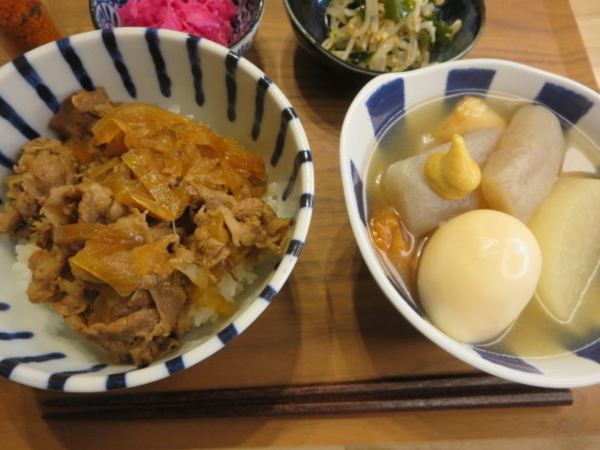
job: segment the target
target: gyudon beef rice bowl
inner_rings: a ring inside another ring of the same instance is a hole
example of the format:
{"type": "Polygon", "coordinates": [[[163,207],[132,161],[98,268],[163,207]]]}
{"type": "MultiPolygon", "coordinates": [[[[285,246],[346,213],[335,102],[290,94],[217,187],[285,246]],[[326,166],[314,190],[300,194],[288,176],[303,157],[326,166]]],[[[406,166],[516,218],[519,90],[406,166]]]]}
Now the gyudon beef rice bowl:
{"type": "Polygon", "coordinates": [[[64,318],[73,329],[104,350],[109,361],[146,364],[179,348],[181,336],[194,327],[234,314],[233,297],[256,277],[251,269],[270,252],[281,256],[290,237],[290,219],[280,218],[263,199],[269,196],[264,163],[259,156],[246,150],[232,138],[219,135],[202,122],[147,104],[139,103],[113,104],[103,88],[92,92],[81,91],[69,96],[49,123],[62,139],[37,138],[25,144],[14,174],[5,179],[10,200],[0,215],[0,231],[22,241],[17,246],[18,259],[32,272],[27,294],[31,302],[47,304],[64,318]]]}

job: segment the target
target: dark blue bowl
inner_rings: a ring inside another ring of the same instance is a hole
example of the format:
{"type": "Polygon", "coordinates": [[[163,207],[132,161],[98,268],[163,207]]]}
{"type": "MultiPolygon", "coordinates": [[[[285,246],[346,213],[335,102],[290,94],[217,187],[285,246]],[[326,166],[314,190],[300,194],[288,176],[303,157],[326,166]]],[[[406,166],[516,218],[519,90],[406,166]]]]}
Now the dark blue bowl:
{"type": "MultiPolygon", "coordinates": [[[[325,11],[331,0],[284,0],[284,4],[294,32],[302,47],[306,49],[313,58],[324,65],[341,73],[348,74],[368,79],[382,74],[383,72],[366,69],[342,60],[323,48],[320,43],[326,39],[328,32],[325,11]]],[[[440,8],[444,20],[451,23],[458,19],[462,20],[462,26],[448,45],[443,47],[432,50],[430,57],[431,63],[439,63],[458,59],[465,55],[477,42],[483,31],[485,20],[485,9],[484,0],[449,0],[440,8]]]]}

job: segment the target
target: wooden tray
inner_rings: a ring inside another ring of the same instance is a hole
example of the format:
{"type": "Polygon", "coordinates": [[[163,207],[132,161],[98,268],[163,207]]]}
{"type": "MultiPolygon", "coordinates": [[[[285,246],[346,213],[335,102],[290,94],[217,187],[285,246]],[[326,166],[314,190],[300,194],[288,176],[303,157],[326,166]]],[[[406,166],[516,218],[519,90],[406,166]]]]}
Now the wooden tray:
{"type": "MultiPolygon", "coordinates": [[[[192,368],[133,392],[353,380],[405,375],[469,372],[473,370],[421,336],[394,308],[378,288],[362,260],[348,222],[338,166],[338,140],[345,112],[361,86],[319,67],[297,44],[280,0],[267,0],[266,13],[258,36],[247,57],[268,74],[295,106],[311,144],[316,172],[316,193],[315,210],[307,244],[289,281],[265,313],[251,327],[215,355],[192,368]]],[[[596,402],[600,401],[600,386],[576,390],[573,407],[377,414],[291,419],[253,418],[112,423],[46,423],[41,420],[40,402],[58,394],[39,391],[0,378],[0,433],[4,448],[184,448],[329,445],[365,443],[480,438],[596,435],[600,430],[596,416],[596,402]]],[[[595,81],[568,0],[487,0],[487,25],[481,41],[468,56],[506,58],[564,75],[596,89],[595,81]]],[[[68,35],[92,29],[85,0],[50,0],[54,16],[68,35]]],[[[8,59],[0,52],[0,64],[8,59]]]]}

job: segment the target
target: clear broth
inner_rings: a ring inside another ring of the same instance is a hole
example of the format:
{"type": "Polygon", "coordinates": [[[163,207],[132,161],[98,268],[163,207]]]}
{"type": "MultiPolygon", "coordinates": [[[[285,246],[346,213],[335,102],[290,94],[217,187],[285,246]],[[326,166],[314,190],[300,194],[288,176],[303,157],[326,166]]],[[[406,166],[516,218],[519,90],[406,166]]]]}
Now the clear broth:
{"type": "MultiPolygon", "coordinates": [[[[597,270],[583,300],[570,323],[562,323],[554,319],[545,309],[537,297],[533,298],[515,322],[499,337],[492,342],[477,346],[487,351],[529,358],[549,357],[579,350],[600,338],[600,270],[597,270]]],[[[454,97],[433,98],[411,108],[388,128],[371,153],[366,180],[366,197],[369,218],[376,208],[391,206],[386,197],[382,181],[387,168],[395,162],[418,154],[440,144],[427,134],[449,116],[457,102],[466,95],[478,96],[477,93],[462,93],[454,97]]],[[[562,172],[586,172],[593,176],[599,176],[600,160],[600,148],[578,128],[573,125],[566,133],[567,150],[562,172]]],[[[516,110],[531,101],[490,91],[485,98],[488,104],[508,122],[516,110]]],[[[401,293],[415,304],[419,303],[415,280],[403,280],[398,270],[383,251],[377,250],[381,260],[396,282],[401,293]]],[[[415,245],[416,251],[415,265],[417,266],[420,253],[429,236],[425,236],[415,245]]]]}

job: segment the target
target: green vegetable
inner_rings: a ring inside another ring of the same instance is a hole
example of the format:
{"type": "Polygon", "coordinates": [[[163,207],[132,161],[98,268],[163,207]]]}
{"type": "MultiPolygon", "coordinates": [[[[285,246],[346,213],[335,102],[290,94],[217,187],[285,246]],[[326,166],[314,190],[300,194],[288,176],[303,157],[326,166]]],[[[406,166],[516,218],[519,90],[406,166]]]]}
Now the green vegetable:
{"type": "MultiPolygon", "coordinates": [[[[354,10],[356,11],[356,15],[362,20],[364,20],[365,16],[365,0],[357,0],[349,4],[345,7],[348,9],[354,10]]],[[[350,17],[346,20],[349,21],[350,17]]]]}
{"type": "Polygon", "coordinates": [[[395,22],[399,22],[404,19],[407,15],[415,10],[415,0],[385,0],[384,5],[384,18],[395,22]]]}
{"type": "Polygon", "coordinates": [[[363,9],[365,6],[365,0],[357,0],[355,1],[350,3],[345,7],[348,9],[354,9],[362,7],[363,9]]]}
{"type": "Polygon", "coordinates": [[[414,11],[416,6],[416,4],[414,0],[402,0],[402,5],[405,12],[409,13],[414,11]]]}
{"type": "Polygon", "coordinates": [[[349,61],[357,65],[361,63],[367,64],[370,63],[372,57],[375,52],[370,52],[366,51],[360,47],[355,47],[355,51],[351,52],[349,55],[349,61]]]}
{"type": "Polygon", "coordinates": [[[446,45],[449,43],[453,35],[453,31],[450,25],[442,19],[442,14],[440,10],[435,10],[433,16],[433,23],[435,27],[436,31],[436,39],[435,46],[438,47],[446,45]]]}

